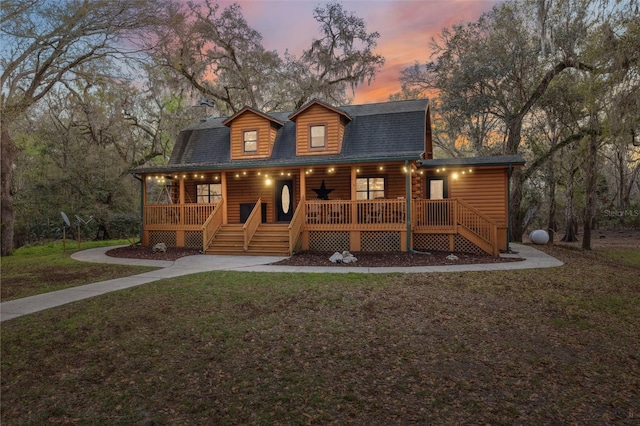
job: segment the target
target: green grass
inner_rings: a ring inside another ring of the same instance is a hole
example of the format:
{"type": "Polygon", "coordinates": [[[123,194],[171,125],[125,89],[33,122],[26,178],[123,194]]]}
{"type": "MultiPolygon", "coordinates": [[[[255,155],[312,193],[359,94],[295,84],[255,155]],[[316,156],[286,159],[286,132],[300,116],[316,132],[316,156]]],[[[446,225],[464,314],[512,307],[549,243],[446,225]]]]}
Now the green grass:
{"type": "Polygon", "coordinates": [[[615,248],[611,248],[601,249],[598,251],[602,252],[605,257],[609,259],[624,265],[636,267],[640,268],[640,250],[636,248],[617,247],[615,248]]]}
{"type": "Polygon", "coordinates": [[[2,424],[78,423],[83,424],[377,424],[635,424],[640,408],[638,381],[640,374],[640,269],[589,253],[555,247],[543,248],[566,263],[563,267],[537,270],[433,274],[269,274],[217,271],[155,282],[11,320],[2,324],[2,404],[0,411],[2,424]]]}
{"type": "MultiPolygon", "coordinates": [[[[67,242],[64,253],[61,242],[53,242],[42,245],[18,248],[11,256],[1,257],[2,284],[0,294],[0,300],[5,301],[80,285],[147,272],[156,268],[144,267],[85,263],[76,261],[70,258],[71,253],[77,251],[77,242],[67,242]]],[[[82,250],[91,248],[115,245],[127,244],[128,240],[116,240],[114,241],[94,241],[82,242],[80,246],[82,250]]]]}

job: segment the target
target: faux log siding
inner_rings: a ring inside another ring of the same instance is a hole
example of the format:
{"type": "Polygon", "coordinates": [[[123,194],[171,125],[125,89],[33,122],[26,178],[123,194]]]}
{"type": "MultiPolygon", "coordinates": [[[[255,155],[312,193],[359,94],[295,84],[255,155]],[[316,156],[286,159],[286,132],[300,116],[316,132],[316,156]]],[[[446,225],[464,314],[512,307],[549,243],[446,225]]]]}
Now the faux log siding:
{"type": "Polygon", "coordinates": [[[301,197],[298,196],[299,186],[299,176],[292,173],[292,177],[281,177],[275,173],[262,171],[262,174],[267,173],[272,177],[273,183],[269,186],[266,185],[264,176],[256,176],[256,170],[251,170],[246,177],[239,172],[240,177],[236,178],[234,172],[227,172],[227,203],[228,223],[233,224],[240,223],[240,204],[247,203],[255,203],[260,197],[263,203],[267,203],[267,222],[275,222],[275,203],[276,199],[275,188],[275,181],[282,179],[290,179],[294,181],[294,203],[293,208],[296,209],[301,197]]]}
{"type": "Polygon", "coordinates": [[[268,120],[248,111],[236,118],[231,124],[231,159],[234,160],[256,158],[265,158],[271,155],[272,148],[275,137],[276,130],[268,120]],[[249,131],[252,130],[258,130],[258,137],[257,152],[253,153],[245,153],[243,137],[244,131],[249,131]]]}
{"type": "Polygon", "coordinates": [[[319,105],[314,105],[295,119],[296,125],[296,155],[317,155],[336,154],[340,152],[341,144],[341,140],[344,130],[344,125],[338,114],[319,105]],[[326,124],[327,144],[326,149],[322,150],[311,150],[309,139],[309,125],[326,124]]]}
{"type": "Polygon", "coordinates": [[[484,214],[495,221],[500,224],[505,225],[507,221],[507,181],[505,171],[501,170],[481,170],[477,169],[471,174],[460,175],[457,181],[449,177],[449,198],[459,198],[467,202],[484,214]]]}
{"type": "MultiPolygon", "coordinates": [[[[330,167],[325,166],[321,167],[315,167],[313,173],[306,176],[306,200],[312,200],[317,199],[317,194],[313,189],[319,189],[324,178],[326,188],[334,190],[329,195],[329,200],[347,200],[351,199],[351,171],[350,167],[336,167],[334,173],[327,173],[326,170],[330,167]]],[[[406,197],[406,187],[405,176],[402,170],[403,164],[397,163],[395,164],[385,164],[382,171],[379,170],[379,165],[364,165],[357,167],[361,170],[357,177],[383,177],[386,179],[385,198],[392,199],[400,197],[406,197]]],[[[413,185],[413,195],[422,193],[419,184],[414,178],[413,185]]]]}
{"type": "Polygon", "coordinates": [[[315,166],[311,174],[306,176],[306,192],[305,196],[307,200],[313,200],[317,199],[317,193],[313,189],[319,189],[323,180],[327,189],[334,189],[329,195],[329,200],[349,200],[351,197],[351,169],[348,167],[336,167],[334,173],[327,173],[328,166],[315,166]]]}

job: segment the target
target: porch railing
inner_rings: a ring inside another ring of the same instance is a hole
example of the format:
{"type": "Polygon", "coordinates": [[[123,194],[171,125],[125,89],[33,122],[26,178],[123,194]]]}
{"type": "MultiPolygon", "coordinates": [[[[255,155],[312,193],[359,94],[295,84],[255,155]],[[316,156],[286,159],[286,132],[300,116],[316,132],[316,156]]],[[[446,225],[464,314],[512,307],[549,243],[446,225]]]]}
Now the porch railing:
{"type": "Polygon", "coordinates": [[[296,209],[293,215],[290,223],[288,228],[289,234],[289,255],[292,254],[299,239],[304,225],[304,221],[305,217],[304,214],[306,202],[304,196],[303,196],[296,209]]]}
{"type": "Polygon", "coordinates": [[[475,243],[482,245],[486,250],[491,251],[494,255],[498,255],[498,246],[497,242],[498,224],[494,221],[467,203],[459,199],[447,199],[443,200],[413,200],[412,228],[414,232],[435,234],[440,233],[456,234],[463,233],[469,238],[475,239],[475,243]]]}
{"type": "Polygon", "coordinates": [[[198,230],[216,207],[216,203],[204,204],[188,203],[190,204],[153,204],[144,206],[144,224],[146,229],[191,229],[198,230]]]}
{"type": "Polygon", "coordinates": [[[497,223],[464,201],[458,199],[456,202],[456,213],[457,221],[460,225],[468,230],[479,238],[484,241],[492,248],[494,257],[498,255],[497,235],[498,231],[498,227],[497,223]]]}
{"type": "Polygon", "coordinates": [[[242,228],[244,233],[244,241],[243,250],[247,252],[249,244],[255,233],[262,221],[261,210],[262,212],[261,197],[256,203],[253,209],[242,228]]]}
{"type": "Polygon", "coordinates": [[[306,202],[305,215],[306,228],[312,230],[331,230],[338,229],[361,230],[373,229],[378,230],[399,230],[406,229],[406,201],[402,199],[382,200],[310,200],[306,202]]]}
{"type": "Polygon", "coordinates": [[[444,199],[442,200],[413,200],[412,225],[413,230],[419,232],[456,232],[455,207],[456,199],[444,199]]]}
{"type": "Polygon", "coordinates": [[[203,252],[206,252],[213,239],[218,231],[221,227],[223,223],[223,212],[225,201],[223,198],[222,201],[218,203],[213,211],[207,219],[202,226],[202,230],[203,252]]]}

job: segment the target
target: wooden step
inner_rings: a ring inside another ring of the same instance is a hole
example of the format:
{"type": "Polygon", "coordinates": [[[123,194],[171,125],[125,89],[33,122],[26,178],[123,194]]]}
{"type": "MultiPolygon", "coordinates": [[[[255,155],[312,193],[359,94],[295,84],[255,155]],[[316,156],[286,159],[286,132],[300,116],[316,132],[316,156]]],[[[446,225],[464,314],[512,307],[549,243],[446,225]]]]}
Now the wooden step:
{"type": "Polygon", "coordinates": [[[288,224],[261,224],[256,231],[246,251],[244,248],[244,232],[241,225],[223,225],[216,235],[209,248],[205,251],[207,254],[246,255],[262,255],[285,256],[289,256],[289,235],[288,224]]]}

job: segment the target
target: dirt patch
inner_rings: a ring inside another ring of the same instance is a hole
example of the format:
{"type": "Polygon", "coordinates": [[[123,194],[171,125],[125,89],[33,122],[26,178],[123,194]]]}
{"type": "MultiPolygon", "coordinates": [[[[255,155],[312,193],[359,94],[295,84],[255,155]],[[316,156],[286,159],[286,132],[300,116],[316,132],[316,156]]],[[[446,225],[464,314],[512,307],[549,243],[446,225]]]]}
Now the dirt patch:
{"type": "Polygon", "coordinates": [[[334,252],[303,252],[273,264],[278,265],[307,266],[363,267],[398,267],[451,265],[507,262],[520,261],[520,258],[498,258],[487,255],[477,255],[465,253],[437,252],[430,252],[430,254],[426,254],[403,252],[357,252],[352,254],[358,259],[356,263],[333,263],[328,259],[334,252]],[[451,258],[452,253],[457,259],[451,258]]]}
{"type": "MultiPolygon", "coordinates": [[[[275,263],[275,265],[308,266],[363,267],[391,267],[414,266],[425,266],[467,264],[507,262],[517,261],[522,259],[511,259],[497,258],[487,255],[477,255],[465,253],[453,253],[458,259],[450,259],[452,252],[430,252],[430,254],[422,254],[403,252],[359,252],[353,253],[358,260],[356,263],[347,264],[330,262],[329,258],[334,252],[313,252],[309,251],[295,254],[291,257],[275,263]]],[[[152,248],[138,245],[117,248],[107,251],[107,255],[112,257],[159,260],[166,260],[173,261],[181,257],[201,254],[201,250],[195,249],[169,247],[165,253],[153,253],[152,248]]]]}
{"type": "Polygon", "coordinates": [[[139,245],[131,245],[129,246],[112,249],[106,252],[107,256],[119,258],[147,259],[151,260],[174,261],[182,257],[201,254],[201,251],[197,249],[185,248],[167,247],[166,252],[160,252],[154,253],[151,247],[147,247],[139,245]]]}
{"type": "MultiPolygon", "coordinates": [[[[597,229],[592,231],[591,245],[593,249],[619,247],[632,248],[636,248],[640,249],[640,230],[626,229],[628,230],[605,230],[597,229]]],[[[555,236],[554,243],[556,245],[566,246],[580,248],[582,243],[582,231],[581,229],[577,237],[578,241],[569,243],[561,241],[565,231],[560,232],[555,236]]],[[[527,235],[524,242],[530,242],[527,235]]]]}

